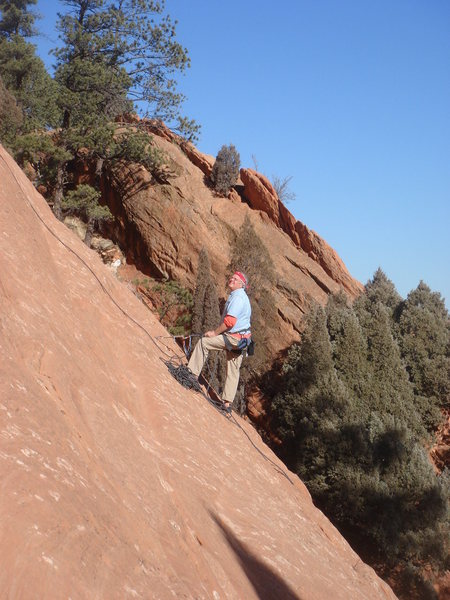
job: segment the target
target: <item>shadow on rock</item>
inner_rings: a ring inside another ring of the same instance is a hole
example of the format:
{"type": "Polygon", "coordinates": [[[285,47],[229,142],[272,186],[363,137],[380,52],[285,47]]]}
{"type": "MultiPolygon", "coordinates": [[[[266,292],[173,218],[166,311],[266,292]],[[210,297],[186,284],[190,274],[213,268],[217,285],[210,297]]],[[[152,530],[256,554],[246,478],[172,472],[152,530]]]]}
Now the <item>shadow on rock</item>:
{"type": "Polygon", "coordinates": [[[241,565],[248,579],[252,585],[258,597],[262,600],[302,600],[283,580],[279,575],[275,573],[272,569],[248,550],[243,543],[241,543],[235,535],[214,513],[210,513],[211,517],[221,530],[228,543],[238,558],[241,565]]]}

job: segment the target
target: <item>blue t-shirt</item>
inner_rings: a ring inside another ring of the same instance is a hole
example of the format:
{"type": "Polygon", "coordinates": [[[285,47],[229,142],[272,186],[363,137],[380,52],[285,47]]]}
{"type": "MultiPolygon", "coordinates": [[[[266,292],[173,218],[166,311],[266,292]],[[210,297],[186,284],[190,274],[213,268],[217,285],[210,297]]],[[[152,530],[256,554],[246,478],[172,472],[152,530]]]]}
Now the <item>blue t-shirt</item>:
{"type": "Polygon", "coordinates": [[[249,299],[244,289],[242,287],[231,292],[225,305],[224,312],[224,316],[229,315],[235,317],[237,320],[233,327],[227,333],[232,333],[236,332],[245,333],[250,331],[251,307],[249,299]]]}

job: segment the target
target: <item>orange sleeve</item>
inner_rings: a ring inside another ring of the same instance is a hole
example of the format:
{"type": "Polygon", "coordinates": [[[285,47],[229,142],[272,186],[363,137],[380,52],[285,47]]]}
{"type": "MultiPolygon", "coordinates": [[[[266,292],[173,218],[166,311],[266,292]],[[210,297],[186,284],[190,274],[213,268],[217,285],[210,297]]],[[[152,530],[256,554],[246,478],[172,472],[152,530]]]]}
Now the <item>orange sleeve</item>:
{"type": "Polygon", "coordinates": [[[229,315],[226,315],[223,321],[225,325],[229,328],[233,327],[237,321],[237,318],[233,316],[229,315]]]}

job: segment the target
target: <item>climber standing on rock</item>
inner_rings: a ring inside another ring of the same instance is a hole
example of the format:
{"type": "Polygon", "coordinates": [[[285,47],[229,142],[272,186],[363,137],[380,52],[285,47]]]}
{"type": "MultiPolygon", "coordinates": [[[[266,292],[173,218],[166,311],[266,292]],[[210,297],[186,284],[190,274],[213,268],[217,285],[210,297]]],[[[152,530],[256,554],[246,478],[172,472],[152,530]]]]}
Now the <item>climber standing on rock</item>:
{"type": "Polygon", "coordinates": [[[231,291],[225,305],[221,322],[216,329],[207,331],[196,346],[189,360],[188,367],[195,377],[199,377],[210,350],[226,350],[227,366],[226,379],[222,395],[222,399],[228,412],[231,412],[231,407],[238,388],[240,367],[242,362],[244,350],[248,347],[251,341],[251,306],[246,291],[248,284],[247,278],[241,271],[237,271],[229,278],[228,287],[231,291]]]}

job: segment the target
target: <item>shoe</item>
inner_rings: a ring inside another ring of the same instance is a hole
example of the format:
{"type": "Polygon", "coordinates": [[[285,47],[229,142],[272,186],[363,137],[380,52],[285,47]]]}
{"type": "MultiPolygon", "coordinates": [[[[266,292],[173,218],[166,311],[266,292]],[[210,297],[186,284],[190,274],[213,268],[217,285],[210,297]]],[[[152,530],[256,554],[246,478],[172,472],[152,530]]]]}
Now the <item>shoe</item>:
{"type": "Polygon", "coordinates": [[[232,403],[230,402],[223,402],[223,410],[227,415],[231,415],[232,413],[232,403]]]}

